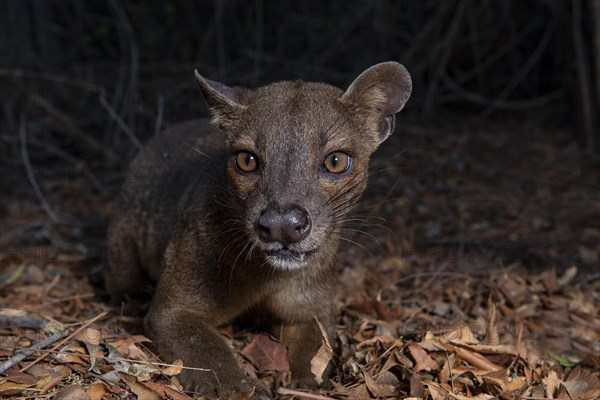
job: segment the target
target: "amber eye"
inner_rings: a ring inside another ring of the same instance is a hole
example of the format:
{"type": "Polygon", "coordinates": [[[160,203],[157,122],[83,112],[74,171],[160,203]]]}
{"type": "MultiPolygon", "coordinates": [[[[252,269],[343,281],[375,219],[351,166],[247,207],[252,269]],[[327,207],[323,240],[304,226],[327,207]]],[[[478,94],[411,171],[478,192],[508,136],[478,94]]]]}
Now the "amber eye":
{"type": "Polygon", "coordinates": [[[246,151],[241,151],[236,154],[234,158],[235,166],[240,170],[244,172],[251,172],[255,171],[258,167],[258,163],[257,158],[253,153],[246,151]]]}
{"type": "Polygon", "coordinates": [[[325,159],[323,163],[324,168],[329,172],[335,174],[341,174],[345,172],[349,171],[352,165],[352,158],[348,154],[341,152],[331,152],[325,159]]]}

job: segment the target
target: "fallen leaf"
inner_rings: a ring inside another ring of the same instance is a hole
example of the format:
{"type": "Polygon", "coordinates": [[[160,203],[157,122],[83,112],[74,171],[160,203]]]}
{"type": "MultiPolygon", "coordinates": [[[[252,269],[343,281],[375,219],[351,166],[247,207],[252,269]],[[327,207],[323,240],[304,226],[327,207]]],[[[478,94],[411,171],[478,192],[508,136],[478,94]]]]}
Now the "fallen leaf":
{"type": "Polygon", "coordinates": [[[429,356],[425,350],[415,343],[410,343],[408,347],[411,354],[416,363],[415,368],[416,371],[431,371],[438,370],[439,368],[438,364],[429,356]]]}
{"type": "Polygon", "coordinates": [[[139,343],[144,343],[144,342],[148,343],[152,342],[152,340],[145,336],[140,334],[136,334],[138,335],[133,335],[130,337],[134,342],[139,343]]]}
{"type": "Polygon", "coordinates": [[[59,352],[51,356],[60,363],[67,363],[86,364],[86,363],[82,358],[75,354],[64,349],[59,352]]]}
{"type": "Polygon", "coordinates": [[[498,371],[503,369],[502,367],[491,362],[481,354],[467,350],[467,349],[447,344],[446,347],[449,351],[455,352],[457,357],[465,361],[474,367],[489,371],[498,371]]]}
{"type": "Polygon", "coordinates": [[[5,396],[16,396],[25,392],[25,391],[33,386],[33,384],[12,382],[4,379],[0,379],[0,396],[4,397],[5,396]]]}
{"type": "Polygon", "coordinates": [[[371,396],[367,388],[366,384],[362,383],[355,386],[347,390],[347,397],[350,399],[367,399],[371,398],[371,396]]]}
{"type": "Polygon", "coordinates": [[[289,365],[287,357],[287,351],[284,345],[274,339],[270,336],[265,334],[259,334],[247,345],[242,349],[241,354],[245,357],[257,368],[259,372],[272,371],[289,371],[289,365]]]}
{"type": "Polygon", "coordinates": [[[62,389],[54,398],[56,400],[91,400],[88,394],[84,390],[81,386],[75,385],[71,385],[62,389]]]}
{"type": "Polygon", "coordinates": [[[582,259],[586,264],[593,265],[597,265],[600,260],[600,255],[597,249],[585,247],[586,246],[580,246],[578,250],[579,250],[579,254],[582,259]]]}
{"type": "Polygon", "coordinates": [[[8,279],[7,278],[5,282],[8,286],[19,280],[24,274],[26,270],[26,264],[20,264],[19,266],[8,279]]]}
{"type": "Polygon", "coordinates": [[[108,372],[101,375],[99,376],[101,377],[103,381],[115,384],[122,382],[118,375],[118,371],[113,370],[108,372]]]}
{"type": "Polygon", "coordinates": [[[95,328],[91,327],[87,327],[79,332],[75,335],[75,339],[87,344],[99,345],[102,337],[101,331],[95,328]]]}
{"type": "Polygon", "coordinates": [[[572,360],[567,357],[557,354],[551,354],[551,355],[555,360],[559,362],[560,365],[569,368],[576,366],[579,362],[576,360],[572,360]]]}
{"type": "Polygon", "coordinates": [[[410,395],[414,397],[423,398],[425,397],[425,386],[422,379],[422,376],[416,372],[413,372],[410,379],[410,395]]]}
{"type": "Polygon", "coordinates": [[[371,373],[363,372],[363,377],[364,375],[366,385],[370,393],[377,397],[388,397],[394,395],[396,391],[395,385],[389,384],[384,382],[380,383],[374,379],[371,375],[371,373]]]}
{"type": "Polygon", "coordinates": [[[579,269],[575,266],[570,266],[563,274],[558,280],[559,287],[563,287],[568,285],[577,274],[578,270],[579,269]]]}
{"type": "Polygon", "coordinates": [[[600,381],[597,376],[587,370],[578,367],[570,372],[567,380],[563,384],[572,398],[580,400],[596,399],[600,398],[600,381]]]}
{"type": "Polygon", "coordinates": [[[53,354],[53,358],[60,363],[65,364],[74,364],[85,365],[88,363],[79,357],[73,354],[67,353],[58,353],[54,355],[53,354]]]}
{"type": "Polygon", "coordinates": [[[145,354],[143,350],[142,350],[134,343],[129,343],[127,347],[127,350],[125,354],[130,358],[131,358],[135,360],[142,360],[147,361],[148,359],[147,355],[145,354]]]}
{"type": "Polygon", "coordinates": [[[22,384],[30,384],[32,385],[39,381],[39,378],[33,376],[29,374],[14,370],[5,371],[6,377],[0,380],[1,383],[4,380],[22,384]]]}
{"type": "Polygon", "coordinates": [[[151,364],[145,363],[139,363],[135,362],[131,363],[123,361],[113,364],[116,371],[125,373],[128,375],[134,376],[142,381],[146,381],[152,378],[153,375],[162,373],[159,369],[151,364]]]}
{"type": "Polygon", "coordinates": [[[108,390],[106,386],[102,383],[96,383],[91,385],[90,385],[86,391],[86,394],[89,396],[90,400],[101,400],[104,395],[104,394],[108,393],[108,390]]]}
{"type": "Polygon", "coordinates": [[[311,361],[311,370],[318,384],[323,384],[323,375],[327,368],[332,358],[333,353],[331,348],[324,343],[322,343],[321,346],[311,361]]]}
{"type": "Polygon", "coordinates": [[[553,294],[557,292],[560,288],[556,274],[556,270],[553,268],[544,271],[536,277],[540,282],[542,282],[549,294],[553,294]]]}
{"type": "Polygon", "coordinates": [[[121,379],[129,386],[133,393],[137,395],[139,400],[161,400],[161,396],[153,390],[144,384],[140,382],[134,377],[121,372],[117,373],[121,379]]]}
{"type": "Polygon", "coordinates": [[[91,370],[95,368],[98,360],[103,360],[105,355],[103,349],[100,345],[89,343],[85,343],[86,346],[88,351],[89,357],[89,363],[90,365],[89,370],[91,370]]]}
{"type": "MultiPolygon", "coordinates": [[[[137,344],[142,342],[145,340],[136,340],[136,337],[127,337],[108,342],[109,348],[115,349],[122,357],[137,360],[143,360],[147,362],[148,358],[144,352],[144,351],[139,348],[137,344]]],[[[142,337],[140,339],[145,337],[138,335],[142,337]]]]}
{"type": "Polygon", "coordinates": [[[358,349],[370,346],[377,345],[382,345],[386,347],[389,346],[394,346],[396,345],[401,346],[402,342],[392,336],[386,335],[378,336],[371,339],[368,339],[360,343],[357,347],[358,349]]]}
{"type": "Polygon", "coordinates": [[[560,400],[573,400],[573,399],[569,394],[567,390],[563,384],[561,384],[556,392],[554,396],[555,399],[560,400]]]}
{"type": "Polygon", "coordinates": [[[174,400],[192,400],[192,398],[186,395],[176,391],[168,386],[159,383],[151,382],[147,382],[144,384],[164,398],[171,398],[174,400]]]}
{"type": "Polygon", "coordinates": [[[561,381],[555,371],[550,371],[546,377],[542,379],[543,387],[544,385],[545,396],[549,398],[553,398],[553,395],[560,385],[561,381]]]}
{"type": "Polygon", "coordinates": [[[43,383],[43,385],[40,389],[40,393],[44,393],[48,391],[64,379],[68,377],[71,373],[71,369],[66,366],[62,365],[58,365],[49,370],[49,375],[40,380],[36,386],[36,387],[43,383]]]}
{"type": "Polygon", "coordinates": [[[508,369],[504,369],[499,371],[493,371],[481,376],[481,377],[488,385],[492,385],[497,387],[500,389],[500,393],[505,392],[511,393],[520,390],[527,384],[524,376],[516,376],[514,377],[510,375],[510,371],[508,369]]]}
{"type": "Polygon", "coordinates": [[[164,375],[170,376],[174,376],[180,374],[182,370],[182,368],[184,364],[182,360],[176,360],[168,366],[161,371],[164,375]]]}
{"type": "Polygon", "coordinates": [[[467,396],[459,394],[448,393],[448,397],[458,400],[487,400],[498,399],[498,397],[493,395],[482,393],[475,396],[467,396]]]}
{"type": "Polygon", "coordinates": [[[333,354],[333,350],[329,342],[328,336],[326,331],[322,324],[317,320],[317,323],[320,329],[322,338],[322,343],[319,349],[311,361],[311,371],[315,377],[318,384],[321,384],[323,381],[323,375],[331,361],[333,354]]]}
{"type": "Polygon", "coordinates": [[[424,381],[424,382],[427,386],[429,390],[429,392],[433,400],[446,400],[448,397],[449,391],[447,390],[439,384],[435,382],[431,381],[424,381]]]}

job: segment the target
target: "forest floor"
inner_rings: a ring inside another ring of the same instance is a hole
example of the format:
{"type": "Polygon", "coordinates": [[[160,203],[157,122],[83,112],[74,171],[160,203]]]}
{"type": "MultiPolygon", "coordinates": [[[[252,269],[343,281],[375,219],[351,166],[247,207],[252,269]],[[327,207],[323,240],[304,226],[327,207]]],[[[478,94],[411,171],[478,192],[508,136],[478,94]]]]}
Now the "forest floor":
{"type": "MultiPolygon", "coordinates": [[[[302,390],[289,387],[285,352],[275,338],[249,331],[235,332],[228,325],[222,331],[247,372],[264,380],[281,399],[392,399],[409,397],[427,399],[600,399],[600,169],[586,162],[570,132],[537,128],[508,119],[496,125],[450,116],[443,124],[401,123],[393,137],[375,154],[370,185],[357,216],[362,222],[348,228],[356,231],[340,249],[336,336],[331,343],[334,355],[324,346],[312,366],[318,372],[332,359],[336,368],[326,390],[302,390]]],[[[18,361],[0,374],[0,398],[115,399],[188,399],[177,379],[181,364],[166,365],[147,348],[148,342],[140,330],[140,319],[126,317],[107,304],[97,281],[102,263],[104,220],[109,219],[116,190],[99,191],[91,173],[60,172],[36,175],[42,193],[58,220],[52,221],[34,196],[5,196],[0,202],[0,363],[18,361]]],[[[29,187],[26,177],[18,184],[29,187]]]]}

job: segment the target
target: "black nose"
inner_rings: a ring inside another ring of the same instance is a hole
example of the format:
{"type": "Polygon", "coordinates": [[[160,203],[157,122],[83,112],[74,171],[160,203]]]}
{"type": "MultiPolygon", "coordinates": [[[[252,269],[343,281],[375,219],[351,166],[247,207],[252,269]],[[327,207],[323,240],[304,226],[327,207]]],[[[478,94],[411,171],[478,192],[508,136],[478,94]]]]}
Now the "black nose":
{"type": "Polygon", "coordinates": [[[307,237],[310,232],[312,225],[310,215],[306,209],[296,204],[290,206],[282,210],[274,204],[270,204],[262,210],[257,222],[257,229],[259,237],[266,242],[279,242],[286,244],[297,243],[307,237]]]}

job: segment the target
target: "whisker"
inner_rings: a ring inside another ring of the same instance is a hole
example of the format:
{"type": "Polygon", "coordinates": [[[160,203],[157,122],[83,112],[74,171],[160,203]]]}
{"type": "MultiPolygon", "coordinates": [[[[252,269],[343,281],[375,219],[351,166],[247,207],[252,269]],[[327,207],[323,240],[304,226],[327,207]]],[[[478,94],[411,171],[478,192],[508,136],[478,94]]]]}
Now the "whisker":
{"type": "Polygon", "coordinates": [[[229,249],[234,245],[236,250],[243,242],[245,238],[242,236],[236,238],[227,244],[222,250],[218,258],[217,263],[217,267],[220,271],[223,265],[220,261],[224,260],[224,256],[229,249]]]}
{"type": "Polygon", "coordinates": [[[344,232],[353,232],[362,236],[369,239],[373,240],[377,245],[381,245],[381,244],[377,238],[371,234],[363,230],[358,229],[346,228],[341,227],[340,230],[339,228],[340,233],[344,232]]]}
{"type": "Polygon", "coordinates": [[[331,141],[333,139],[342,132],[341,127],[348,122],[345,118],[349,113],[349,109],[345,109],[336,119],[325,132],[325,134],[327,141],[331,141]]]}
{"type": "Polygon", "coordinates": [[[234,271],[237,265],[237,263],[240,257],[251,243],[247,241],[244,246],[238,253],[238,254],[231,267],[229,281],[229,287],[231,291],[233,278],[234,271]]]}
{"type": "Polygon", "coordinates": [[[372,255],[372,252],[364,246],[357,242],[350,239],[344,237],[340,237],[340,240],[342,240],[353,244],[361,248],[366,251],[369,255],[372,255]]]}
{"type": "Polygon", "coordinates": [[[189,142],[186,140],[184,140],[185,143],[198,153],[207,158],[214,161],[214,159],[205,153],[195,147],[189,142]]]}

